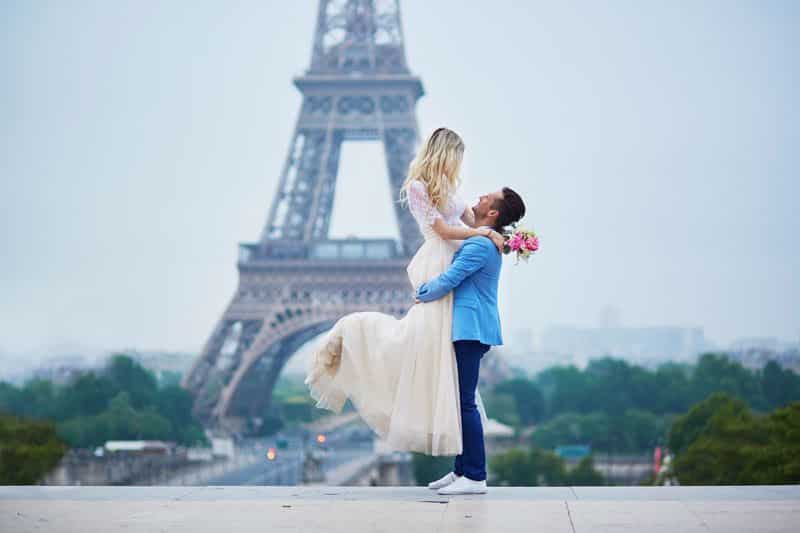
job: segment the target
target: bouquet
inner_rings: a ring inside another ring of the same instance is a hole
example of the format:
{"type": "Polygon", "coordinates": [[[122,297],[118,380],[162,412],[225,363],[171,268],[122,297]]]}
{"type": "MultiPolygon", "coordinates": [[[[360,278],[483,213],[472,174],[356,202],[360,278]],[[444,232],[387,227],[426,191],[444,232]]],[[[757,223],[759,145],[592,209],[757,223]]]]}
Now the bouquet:
{"type": "Polygon", "coordinates": [[[527,261],[531,255],[539,249],[539,236],[533,231],[518,227],[515,223],[509,231],[503,233],[506,240],[504,247],[504,253],[508,253],[515,252],[517,261],[521,258],[527,261]]]}

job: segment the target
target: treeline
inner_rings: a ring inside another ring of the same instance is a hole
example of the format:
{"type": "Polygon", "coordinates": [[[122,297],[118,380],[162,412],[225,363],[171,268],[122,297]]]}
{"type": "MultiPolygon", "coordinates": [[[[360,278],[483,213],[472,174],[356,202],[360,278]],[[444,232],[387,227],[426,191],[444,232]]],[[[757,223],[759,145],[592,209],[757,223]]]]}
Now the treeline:
{"type": "Polygon", "coordinates": [[[692,405],[703,400],[715,392],[725,392],[742,399],[755,410],[766,412],[800,399],[800,376],[770,360],[761,370],[751,370],[730,359],[723,353],[707,353],[700,356],[695,364],[665,363],[652,370],[632,364],[624,360],[608,357],[591,360],[583,371],[574,366],[554,366],[541,371],[531,380],[521,378],[501,383],[491,393],[509,395],[517,408],[515,412],[520,422],[525,425],[554,417],[566,412],[587,413],[600,411],[611,414],[619,414],[631,408],[659,414],[684,412],[692,405]]]}
{"type": "Polygon", "coordinates": [[[57,385],[48,380],[34,379],[19,387],[4,382],[0,383],[0,411],[28,419],[54,421],[59,437],[71,447],[93,447],[102,445],[108,440],[166,440],[188,445],[205,442],[205,437],[201,426],[192,415],[192,396],[176,383],[160,385],[153,374],[128,356],[116,354],[100,372],[86,371],[65,385],[57,385]]]}
{"type": "Polygon", "coordinates": [[[556,366],[543,370],[531,379],[517,378],[500,383],[483,395],[488,415],[518,429],[535,425],[531,444],[543,448],[552,448],[561,444],[590,444],[596,450],[612,452],[634,452],[644,450],[663,442],[673,419],[713,393],[724,392],[740,399],[757,412],[766,412],[800,399],[800,376],[772,361],[759,370],[750,370],[722,354],[708,353],[702,355],[694,365],[666,363],[652,370],[610,357],[591,360],[583,371],[574,366],[556,366]]]}

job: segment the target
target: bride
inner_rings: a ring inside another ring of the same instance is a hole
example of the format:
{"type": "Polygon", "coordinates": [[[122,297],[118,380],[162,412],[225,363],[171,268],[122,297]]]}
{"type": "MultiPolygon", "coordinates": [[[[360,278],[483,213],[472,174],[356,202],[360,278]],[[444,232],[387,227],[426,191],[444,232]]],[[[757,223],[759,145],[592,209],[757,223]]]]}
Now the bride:
{"type": "MultiPolygon", "coordinates": [[[[413,305],[402,319],[378,312],[357,312],[342,317],[320,341],[308,366],[305,382],[318,407],[340,413],[348,396],[362,418],[393,450],[414,451],[432,455],[456,455],[462,453],[462,439],[457,368],[452,338],[452,293],[440,299],[423,305],[413,305]]],[[[411,163],[399,197],[406,202],[425,240],[408,264],[407,271],[413,289],[446,271],[462,239],[485,234],[502,252],[503,238],[498,232],[484,228],[475,230],[473,210],[456,195],[464,149],[463,141],[456,133],[446,128],[439,128],[434,131],[411,163]]],[[[480,396],[476,392],[476,402],[485,427],[487,418],[480,396]]]]}

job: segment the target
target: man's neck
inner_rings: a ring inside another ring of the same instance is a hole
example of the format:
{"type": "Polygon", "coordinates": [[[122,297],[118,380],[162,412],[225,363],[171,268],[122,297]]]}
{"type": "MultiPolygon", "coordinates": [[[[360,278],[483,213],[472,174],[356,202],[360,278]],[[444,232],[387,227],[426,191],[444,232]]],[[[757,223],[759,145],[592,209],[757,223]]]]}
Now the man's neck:
{"type": "Polygon", "coordinates": [[[476,220],[475,225],[476,223],[476,228],[485,228],[494,230],[495,229],[491,221],[489,220],[481,219],[483,220],[476,220]]]}

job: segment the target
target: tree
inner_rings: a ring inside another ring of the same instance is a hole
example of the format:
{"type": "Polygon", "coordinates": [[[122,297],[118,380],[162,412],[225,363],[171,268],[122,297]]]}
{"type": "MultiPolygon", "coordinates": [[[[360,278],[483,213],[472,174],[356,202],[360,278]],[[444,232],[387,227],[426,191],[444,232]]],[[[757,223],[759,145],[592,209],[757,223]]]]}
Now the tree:
{"type": "Polygon", "coordinates": [[[612,452],[638,452],[650,449],[658,442],[663,439],[671,417],[666,415],[661,416],[638,409],[628,409],[621,415],[613,415],[603,412],[596,412],[584,414],[574,413],[565,413],[537,426],[531,437],[531,443],[535,446],[550,449],[560,445],[579,444],[590,444],[594,450],[612,452]]]}
{"type": "Polygon", "coordinates": [[[451,456],[433,456],[412,452],[412,468],[415,479],[418,485],[426,485],[430,482],[438,479],[454,469],[453,468],[455,458],[451,456]]]}
{"type": "Polygon", "coordinates": [[[514,448],[504,453],[494,455],[490,460],[490,468],[499,484],[511,486],[546,486],[565,485],[567,478],[566,469],[563,459],[552,452],[534,447],[527,449],[514,448]]]}
{"type": "Polygon", "coordinates": [[[538,485],[537,478],[537,473],[531,460],[529,451],[521,448],[515,448],[503,453],[496,454],[490,458],[490,468],[494,475],[496,480],[500,485],[517,486],[534,486],[538,485]]]}
{"type": "Polygon", "coordinates": [[[749,460],[742,470],[742,477],[752,483],[775,484],[795,484],[800,483],[800,402],[795,402],[786,407],[775,410],[766,417],[762,426],[765,434],[766,445],[749,449],[749,460]]]}
{"type": "Polygon", "coordinates": [[[493,390],[487,394],[482,396],[485,404],[485,408],[488,416],[499,421],[504,424],[515,427],[520,426],[520,417],[517,409],[517,405],[512,395],[497,393],[493,390]]]}
{"type": "Polygon", "coordinates": [[[657,413],[683,413],[690,407],[694,400],[691,388],[691,380],[692,368],[685,363],[667,362],[658,366],[655,372],[654,385],[650,392],[654,400],[653,411],[657,413]]]}
{"type": "Polygon", "coordinates": [[[790,370],[781,368],[777,362],[771,360],[766,364],[761,373],[760,378],[761,390],[765,399],[767,407],[771,409],[788,405],[791,401],[800,399],[800,377],[790,370]]]}
{"type": "Polygon", "coordinates": [[[155,404],[158,387],[156,378],[153,374],[131,358],[122,354],[117,354],[112,356],[106,368],[106,375],[114,384],[119,391],[124,391],[129,395],[131,406],[139,408],[155,404]]]}
{"type": "Polygon", "coordinates": [[[129,439],[152,439],[169,440],[188,445],[206,441],[204,431],[192,413],[193,400],[189,392],[172,383],[159,387],[154,375],[131,358],[121,354],[115,354],[101,372],[82,372],[67,385],[56,385],[46,380],[32,380],[19,388],[7,383],[0,383],[0,408],[18,416],[41,419],[49,419],[55,422],[58,434],[73,447],[90,447],[102,445],[106,440],[129,439]]]}
{"type": "Polygon", "coordinates": [[[192,411],[193,407],[193,398],[189,392],[177,385],[169,385],[161,388],[158,392],[156,409],[157,413],[165,418],[170,424],[173,430],[171,440],[190,445],[206,441],[203,431],[196,420],[192,411]]]}
{"type": "Polygon", "coordinates": [[[107,408],[109,401],[119,392],[119,388],[110,379],[102,375],[98,376],[93,372],[87,372],[79,375],[62,390],[60,406],[55,417],[57,419],[65,419],[76,416],[84,416],[98,414],[107,408]]]}
{"type": "Polygon", "coordinates": [[[602,473],[595,469],[592,455],[588,455],[581,460],[575,469],[567,474],[567,480],[570,485],[579,486],[598,486],[605,485],[606,481],[602,473]]]}
{"type": "Polygon", "coordinates": [[[513,400],[519,421],[524,427],[538,422],[544,417],[546,408],[544,398],[541,392],[534,382],[525,378],[516,378],[504,381],[496,385],[492,391],[496,394],[505,394],[510,396],[513,400]]]}
{"type": "Polygon", "coordinates": [[[693,373],[692,380],[693,398],[698,401],[715,392],[725,392],[733,396],[741,398],[757,409],[766,408],[766,403],[762,394],[760,384],[755,374],[737,362],[729,359],[725,354],[705,353],[698,360],[693,373]]]}
{"type": "Polygon", "coordinates": [[[108,409],[101,413],[93,416],[72,418],[58,426],[59,434],[71,445],[75,447],[92,447],[102,445],[108,440],[139,440],[170,439],[173,434],[173,428],[169,421],[157,413],[153,408],[149,407],[140,411],[133,408],[128,392],[121,392],[109,402],[108,409]]]}
{"type": "Polygon", "coordinates": [[[43,476],[57,465],[66,450],[65,445],[57,438],[54,426],[49,422],[33,421],[21,419],[7,415],[0,415],[0,484],[5,485],[32,484],[40,480],[43,476]]]}
{"type": "Polygon", "coordinates": [[[589,377],[574,366],[559,366],[551,367],[537,374],[535,382],[543,393],[547,407],[546,411],[548,418],[564,412],[588,412],[594,410],[596,404],[596,400],[589,377]]]}
{"type": "Polygon", "coordinates": [[[742,416],[749,409],[742,399],[736,398],[726,393],[719,392],[711,394],[706,400],[694,405],[685,415],[676,418],[670,429],[668,439],[668,446],[676,454],[680,454],[705,431],[713,416],[720,413],[734,417],[742,416]]]}
{"type": "Polygon", "coordinates": [[[687,414],[677,419],[670,434],[670,442],[676,452],[675,471],[680,482],[685,485],[702,484],[792,484],[800,482],[800,401],[763,416],[754,414],[741,400],[726,393],[715,393],[705,400],[692,407],[687,414]]]}

